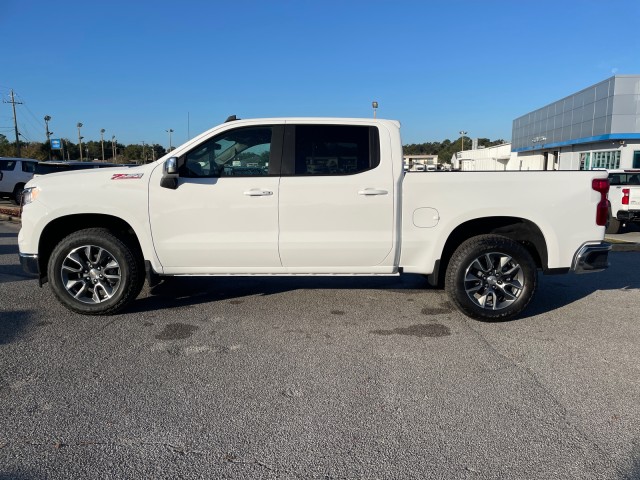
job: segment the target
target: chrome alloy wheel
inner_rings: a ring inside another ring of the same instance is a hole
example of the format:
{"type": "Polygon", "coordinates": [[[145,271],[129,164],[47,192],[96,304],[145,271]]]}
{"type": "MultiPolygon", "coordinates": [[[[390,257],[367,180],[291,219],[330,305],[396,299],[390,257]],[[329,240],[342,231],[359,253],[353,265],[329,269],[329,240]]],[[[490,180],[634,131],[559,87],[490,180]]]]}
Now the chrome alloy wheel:
{"type": "Polygon", "coordinates": [[[60,271],[63,285],[67,292],[73,297],[83,303],[92,304],[101,303],[110,299],[117,293],[121,285],[121,268],[113,254],[101,247],[93,245],[86,245],[73,249],[63,260],[60,271]]]}
{"type": "Polygon", "coordinates": [[[496,310],[504,309],[514,303],[522,292],[524,287],[524,273],[521,267],[511,256],[498,252],[484,253],[472,261],[465,271],[464,286],[466,292],[471,301],[483,309],[496,310]]]}

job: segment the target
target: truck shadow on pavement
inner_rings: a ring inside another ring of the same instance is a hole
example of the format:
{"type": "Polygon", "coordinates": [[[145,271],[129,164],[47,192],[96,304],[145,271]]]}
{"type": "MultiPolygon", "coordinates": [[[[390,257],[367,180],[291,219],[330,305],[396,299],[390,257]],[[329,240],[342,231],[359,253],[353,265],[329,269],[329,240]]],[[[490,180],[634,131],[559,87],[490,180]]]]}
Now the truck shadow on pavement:
{"type": "Polygon", "coordinates": [[[0,245],[0,255],[15,255],[17,256],[19,252],[19,249],[17,245],[13,244],[11,245],[0,245]]]}
{"type": "MultiPolygon", "coordinates": [[[[130,313],[158,310],[171,307],[183,307],[212,302],[228,301],[242,303],[243,297],[275,295],[296,290],[363,290],[384,291],[402,294],[426,295],[444,291],[429,286],[425,278],[420,275],[406,274],[400,277],[169,277],[154,287],[146,290],[147,296],[134,302],[125,312],[130,313]]],[[[516,321],[547,313],[585,298],[599,290],[625,290],[634,291],[640,288],[640,278],[635,274],[640,268],[640,255],[628,252],[612,252],[611,257],[611,267],[603,272],[593,274],[549,276],[538,274],[538,290],[530,305],[516,321]]]]}
{"type": "Polygon", "coordinates": [[[554,276],[545,276],[540,274],[538,278],[538,288],[534,298],[529,306],[519,318],[523,319],[555,310],[580,300],[600,290],[628,290],[630,294],[640,289],[640,278],[636,273],[640,267],[640,255],[633,252],[611,252],[610,257],[611,266],[606,270],[598,273],[577,275],[573,274],[554,276]]]}
{"type": "Polygon", "coordinates": [[[5,345],[25,336],[35,325],[35,312],[27,310],[11,310],[2,312],[2,321],[0,321],[0,345],[5,345]]]}
{"type": "Polygon", "coordinates": [[[10,282],[21,281],[34,280],[35,277],[24,272],[22,268],[19,264],[0,265],[0,284],[10,282]]]}
{"type": "Polygon", "coordinates": [[[399,278],[395,277],[167,277],[159,284],[146,290],[147,296],[137,300],[124,312],[129,313],[150,311],[171,307],[183,307],[212,302],[228,301],[242,303],[244,297],[277,295],[283,293],[300,290],[376,290],[420,294],[428,287],[425,279],[419,275],[405,275],[399,278]]]}

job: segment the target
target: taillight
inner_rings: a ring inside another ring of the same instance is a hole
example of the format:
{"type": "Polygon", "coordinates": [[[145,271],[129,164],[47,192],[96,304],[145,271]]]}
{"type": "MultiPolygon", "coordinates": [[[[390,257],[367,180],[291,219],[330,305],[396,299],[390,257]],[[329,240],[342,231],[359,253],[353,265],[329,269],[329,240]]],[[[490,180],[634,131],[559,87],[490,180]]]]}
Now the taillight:
{"type": "Polygon", "coordinates": [[[609,189],[609,180],[605,178],[606,179],[593,179],[592,182],[592,189],[601,193],[606,194],[608,193],[609,189]]]}
{"type": "Polygon", "coordinates": [[[608,211],[607,194],[609,190],[609,179],[592,179],[592,189],[600,193],[601,195],[601,201],[597,204],[596,217],[596,224],[600,226],[605,226],[607,222],[608,216],[608,211]]]}
{"type": "Polygon", "coordinates": [[[621,203],[624,205],[629,205],[630,195],[630,189],[626,188],[624,189],[622,189],[622,194],[623,194],[621,203]]]}

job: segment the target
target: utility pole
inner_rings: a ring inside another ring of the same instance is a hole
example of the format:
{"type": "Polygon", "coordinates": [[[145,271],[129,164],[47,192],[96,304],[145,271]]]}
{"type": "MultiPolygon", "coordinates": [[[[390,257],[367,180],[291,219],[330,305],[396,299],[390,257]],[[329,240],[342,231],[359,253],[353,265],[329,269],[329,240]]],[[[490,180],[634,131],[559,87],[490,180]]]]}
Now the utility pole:
{"type": "Polygon", "coordinates": [[[104,136],[105,130],[103,127],[100,131],[101,135],[101,143],[102,155],[102,159],[103,163],[105,161],[104,144],[104,136]]]}
{"type": "Polygon", "coordinates": [[[13,89],[11,89],[11,100],[9,101],[3,100],[3,103],[11,103],[13,108],[13,112],[14,126],[16,142],[16,155],[19,159],[21,156],[21,149],[19,137],[19,133],[17,123],[16,111],[15,106],[17,104],[21,104],[24,102],[16,101],[15,98],[13,89]]]}
{"type": "Polygon", "coordinates": [[[466,131],[460,131],[461,139],[461,152],[464,152],[464,136],[467,135],[468,132],[466,131]]]}
{"type": "Polygon", "coordinates": [[[46,129],[46,135],[49,155],[48,156],[49,160],[51,160],[51,149],[50,138],[51,132],[50,132],[48,127],[48,123],[51,119],[51,116],[47,115],[46,114],[44,118],[46,129]]]}
{"type": "Polygon", "coordinates": [[[82,144],[81,140],[82,140],[83,137],[81,135],[81,130],[80,130],[83,125],[81,122],[79,122],[77,123],[78,133],[79,145],[80,157],[80,161],[83,161],[82,144]]]}
{"type": "Polygon", "coordinates": [[[143,149],[142,156],[142,163],[145,164],[146,162],[146,155],[145,142],[143,139],[142,144],[143,149]]]}
{"type": "Polygon", "coordinates": [[[169,148],[168,152],[170,152],[172,149],[172,134],[174,131],[173,129],[169,129],[165,131],[168,132],[169,136],[169,148]]]}
{"type": "Polygon", "coordinates": [[[117,163],[116,141],[116,139],[115,135],[112,135],[111,144],[112,142],[112,157],[113,159],[112,162],[117,163]]]}

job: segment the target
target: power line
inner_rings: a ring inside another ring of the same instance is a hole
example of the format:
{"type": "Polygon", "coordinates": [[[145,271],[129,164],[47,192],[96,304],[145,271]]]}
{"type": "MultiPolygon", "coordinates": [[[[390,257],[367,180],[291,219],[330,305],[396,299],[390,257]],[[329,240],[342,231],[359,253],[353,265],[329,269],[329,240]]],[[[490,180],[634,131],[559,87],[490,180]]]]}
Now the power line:
{"type": "Polygon", "coordinates": [[[38,119],[28,107],[26,103],[25,102],[24,107],[34,120],[35,120],[36,128],[40,130],[44,128],[44,125],[42,121],[38,119]]]}

